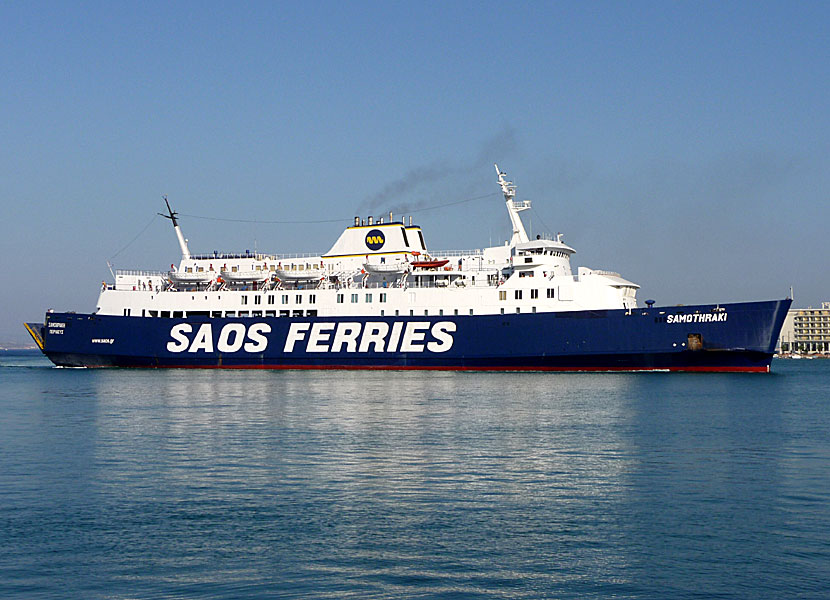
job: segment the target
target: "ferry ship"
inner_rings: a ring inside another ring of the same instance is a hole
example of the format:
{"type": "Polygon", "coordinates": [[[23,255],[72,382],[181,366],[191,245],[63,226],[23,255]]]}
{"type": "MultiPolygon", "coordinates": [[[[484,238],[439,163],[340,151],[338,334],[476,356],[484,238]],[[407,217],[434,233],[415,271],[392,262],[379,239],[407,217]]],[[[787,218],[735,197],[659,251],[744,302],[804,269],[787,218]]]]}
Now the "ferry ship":
{"type": "Polygon", "coordinates": [[[191,254],[176,214],[167,202],[167,211],[181,250],[181,260],[168,271],[115,270],[113,282],[103,282],[95,310],[89,313],[47,311],[44,322],[25,325],[42,351],[55,365],[70,367],[215,368],[276,369],[419,369],[534,371],[719,371],[768,372],[778,336],[792,300],[674,306],[637,305],[638,285],[611,271],[570,266],[574,251],[561,236],[528,238],[521,216],[531,202],[515,200],[516,187],[495,164],[513,234],[503,245],[468,251],[434,252],[428,250],[422,229],[410,219],[354,218],[326,254],[311,256],[246,253],[191,254]]]}

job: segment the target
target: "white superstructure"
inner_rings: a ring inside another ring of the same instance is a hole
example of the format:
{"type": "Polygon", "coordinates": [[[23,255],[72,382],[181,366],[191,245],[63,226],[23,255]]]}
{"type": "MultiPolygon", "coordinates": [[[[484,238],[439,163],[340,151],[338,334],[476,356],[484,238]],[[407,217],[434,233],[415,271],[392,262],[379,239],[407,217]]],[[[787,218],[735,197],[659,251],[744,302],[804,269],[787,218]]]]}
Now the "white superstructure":
{"type": "Polygon", "coordinates": [[[181,261],[167,272],[116,270],[114,284],[104,284],[95,309],[98,314],[155,317],[205,316],[209,317],[326,316],[473,315],[635,308],[637,285],[611,272],[580,267],[574,275],[570,262],[574,249],[562,242],[560,234],[556,239],[528,238],[519,213],[530,208],[530,201],[515,201],[516,186],[495,166],[512,226],[512,237],[504,245],[469,251],[429,252],[421,228],[405,220],[355,219],[326,253],[313,256],[277,255],[260,253],[192,255],[174,214],[168,204],[168,216],[173,224],[182,253],[181,261]]]}

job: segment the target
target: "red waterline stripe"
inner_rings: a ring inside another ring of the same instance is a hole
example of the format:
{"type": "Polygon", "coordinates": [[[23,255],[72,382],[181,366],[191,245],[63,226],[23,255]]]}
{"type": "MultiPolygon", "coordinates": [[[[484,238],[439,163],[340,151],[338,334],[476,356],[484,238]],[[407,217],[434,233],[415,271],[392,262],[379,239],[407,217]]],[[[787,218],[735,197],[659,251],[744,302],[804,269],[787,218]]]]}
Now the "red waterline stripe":
{"type": "Polygon", "coordinates": [[[720,367],[698,366],[657,368],[653,367],[508,367],[401,366],[387,365],[148,365],[146,366],[130,366],[126,368],[190,369],[268,370],[372,370],[395,371],[411,370],[434,371],[525,372],[692,372],[761,373],[770,373],[770,366],[726,366],[720,367]]]}

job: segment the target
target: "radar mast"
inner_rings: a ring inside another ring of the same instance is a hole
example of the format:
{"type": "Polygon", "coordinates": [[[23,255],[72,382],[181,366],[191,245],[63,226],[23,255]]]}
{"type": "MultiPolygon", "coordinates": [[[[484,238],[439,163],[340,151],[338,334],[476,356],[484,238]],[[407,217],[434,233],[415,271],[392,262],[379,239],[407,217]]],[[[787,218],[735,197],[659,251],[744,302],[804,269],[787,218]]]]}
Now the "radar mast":
{"type": "Polygon", "coordinates": [[[163,198],[167,207],[168,214],[157,213],[161,216],[170,219],[172,223],[177,236],[181,251],[183,260],[189,260],[191,256],[187,245],[187,241],[184,237],[181,229],[178,224],[177,217],[178,213],[172,210],[170,206],[166,194],[163,198]]]}
{"type": "Polygon", "coordinates": [[[501,171],[496,163],[495,168],[498,175],[499,184],[503,192],[507,208],[512,225],[512,236],[510,242],[511,247],[519,243],[528,242],[529,240],[521,219],[518,212],[530,209],[531,205],[530,201],[515,201],[516,187],[513,182],[506,180],[506,172],[501,171]]]}

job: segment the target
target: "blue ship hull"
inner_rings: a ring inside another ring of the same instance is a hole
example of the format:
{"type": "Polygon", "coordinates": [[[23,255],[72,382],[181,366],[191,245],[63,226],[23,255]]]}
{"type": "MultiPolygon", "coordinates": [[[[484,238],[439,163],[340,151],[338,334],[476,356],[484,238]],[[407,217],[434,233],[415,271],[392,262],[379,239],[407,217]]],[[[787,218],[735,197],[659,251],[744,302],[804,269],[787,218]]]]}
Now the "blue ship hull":
{"type": "Polygon", "coordinates": [[[768,372],[778,336],[792,300],[639,309],[469,316],[349,317],[158,318],[48,312],[44,324],[26,324],[46,355],[58,366],[85,367],[323,369],[385,369],[615,371],[663,370],[680,371],[745,371],[768,372]]]}

